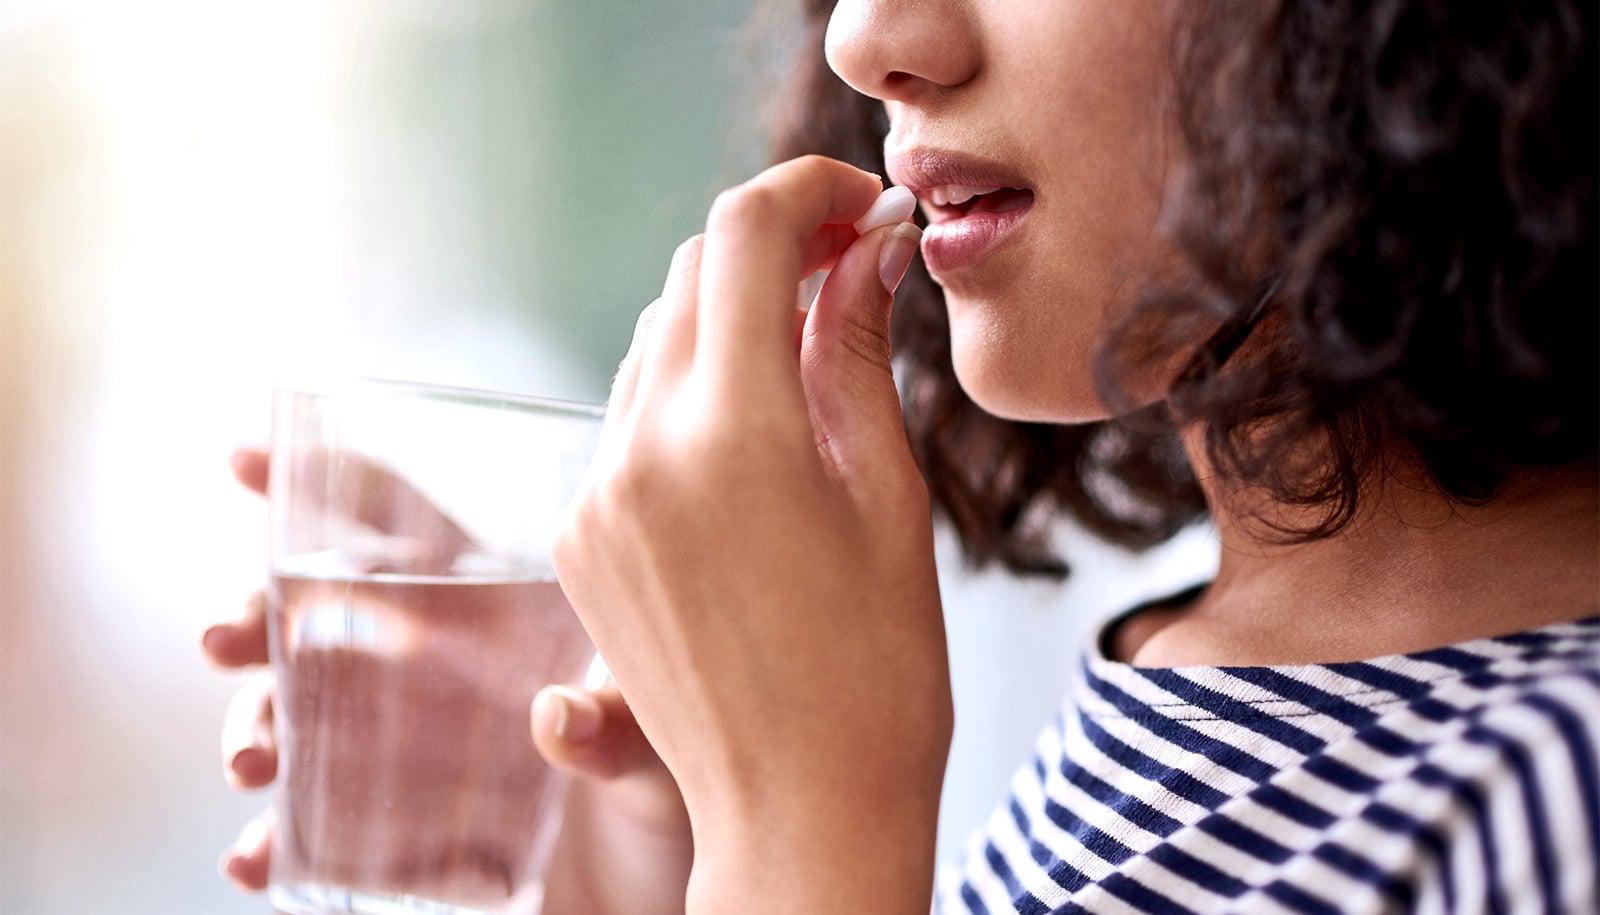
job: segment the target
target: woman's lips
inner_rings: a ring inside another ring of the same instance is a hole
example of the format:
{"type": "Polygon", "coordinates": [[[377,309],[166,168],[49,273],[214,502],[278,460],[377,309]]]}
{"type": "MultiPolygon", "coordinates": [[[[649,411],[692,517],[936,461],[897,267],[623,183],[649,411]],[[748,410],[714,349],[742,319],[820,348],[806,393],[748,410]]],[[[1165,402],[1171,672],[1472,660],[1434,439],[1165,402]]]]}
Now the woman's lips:
{"type": "Polygon", "coordinates": [[[991,209],[975,209],[965,214],[930,222],[923,236],[922,251],[929,268],[935,274],[946,274],[978,262],[996,248],[1019,227],[1033,205],[1032,193],[1022,192],[1010,196],[1007,200],[991,209]]]}
{"type": "Polygon", "coordinates": [[[922,203],[928,222],[921,248],[929,268],[935,275],[946,274],[973,265],[989,254],[1018,229],[1034,203],[1034,192],[1023,177],[1004,163],[931,147],[914,147],[889,155],[887,164],[891,180],[910,189],[922,203]]]}

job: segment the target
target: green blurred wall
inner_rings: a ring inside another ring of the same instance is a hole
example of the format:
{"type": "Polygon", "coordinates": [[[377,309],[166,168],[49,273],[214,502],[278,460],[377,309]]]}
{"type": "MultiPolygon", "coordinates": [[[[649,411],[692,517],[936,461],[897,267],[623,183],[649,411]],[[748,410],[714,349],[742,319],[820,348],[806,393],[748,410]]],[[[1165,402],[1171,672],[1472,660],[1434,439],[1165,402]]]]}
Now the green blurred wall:
{"type": "Polygon", "coordinates": [[[372,259],[406,257],[405,281],[429,286],[415,299],[430,307],[459,308],[464,321],[485,309],[513,309],[529,333],[539,335],[580,366],[580,389],[544,393],[599,399],[627,343],[637,311],[656,295],[672,251],[681,239],[698,231],[715,190],[752,173],[762,162],[753,80],[763,75],[748,35],[751,0],[634,3],[537,0],[522,3],[486,2],[399,20],[378,43],[371,62],[358,67],[350,110],[372,121],[356,131],[371,141],[352,161],[357,191],[375,198],[357,202],[356,213],[372,214],[357,235],[372,259]]]}

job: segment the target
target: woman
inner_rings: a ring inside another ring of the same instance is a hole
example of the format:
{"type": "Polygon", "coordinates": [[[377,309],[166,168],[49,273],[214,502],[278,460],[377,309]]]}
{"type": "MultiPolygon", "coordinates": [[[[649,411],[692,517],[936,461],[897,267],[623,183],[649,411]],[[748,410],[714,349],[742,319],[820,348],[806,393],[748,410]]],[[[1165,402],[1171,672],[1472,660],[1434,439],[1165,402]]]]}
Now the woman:
{"type": "MultiPolygon", "coordinates": [[[[928,227],[920,244],[933,286],[914,271],[901,288],[895,330],[906,364],[904,412],[889,367],[889,301],[912,255],[913,228],[849,229],[879,193],[879,177],[827,158],[792,159],[719,196],[703,234],[683,244],[617,375],[601,454],[557,550],[561,580],[613,672],[617,688],[545,690],[532,709],[540,751],[582,778],[550,878],[551,912],[915,912],[929,908],[938,797],[952,719],[930,531],[929,500],[954,523],[973,559],[1061,575],[1036,526],[1053,506],[1121,544],[1148,545],[1208,513],[1224,546],[1215,581],[1113,620],[1077,660],[1078,684],[965,859],[937,881],[942,911],[1600,911],[1594,862],[1600,859],[1600,546],[1597,542],[1594,10],[1574,0],[1446,5],[1425,0],[1151,0],[1139,3],[820,0],[808,4],[820,57],[806,61],[780,153],[820,152],[857,163],[917,192],[928,227]],[[795,284],[818,267],[832,271],[796,339],[795,284]]],[[[270,781],[276,755],[243,702],[224,751],[238,784],[270,781]]],[[[260,611],[207,633],[207,651],[225,665],[261,658],[260,611]]],[[[226,872],[247,888],[266,880],[265,828],[256,827],[223,857],[226,872]]],[[[259,485],[262,455],[239,459],[240,477],[259,485]]]]}

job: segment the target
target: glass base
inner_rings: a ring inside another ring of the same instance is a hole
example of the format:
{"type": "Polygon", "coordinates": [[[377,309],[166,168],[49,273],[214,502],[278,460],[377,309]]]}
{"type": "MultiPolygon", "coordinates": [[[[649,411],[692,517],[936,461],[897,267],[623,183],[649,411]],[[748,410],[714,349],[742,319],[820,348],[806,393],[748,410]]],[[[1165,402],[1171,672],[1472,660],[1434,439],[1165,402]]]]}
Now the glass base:
{"type": "Polygon", "coordinates": [[[274,884],[268,887],[267,897],[271,907],[285,915],[495,915],[501,911],[532,915],[539,911],[539,888],[524,887],[511,907],[488,910],[445,903],[405,894],[386,894],[331,885],[302,883],[287,885],[274,884]]]}

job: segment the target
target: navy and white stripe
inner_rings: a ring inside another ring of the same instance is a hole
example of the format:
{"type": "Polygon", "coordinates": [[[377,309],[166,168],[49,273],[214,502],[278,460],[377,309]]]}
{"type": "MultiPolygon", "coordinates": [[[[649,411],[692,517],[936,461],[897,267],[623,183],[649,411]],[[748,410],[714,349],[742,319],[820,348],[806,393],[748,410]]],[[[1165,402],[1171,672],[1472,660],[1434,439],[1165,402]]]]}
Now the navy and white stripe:
{"type": "Polygon", "coordinates": [[[934,908],[937,913],[1363,913],[1372,912],[1600,913],[1600,616],[1507,636],[1361,662],[1275,667],[1134,668],[1105,659],[1098,635],[1089,641],[1070,695],[1011,782],[1010,795],[969,842],[964,862],[941,873],[934,908]]]}

